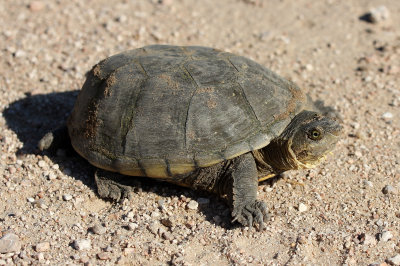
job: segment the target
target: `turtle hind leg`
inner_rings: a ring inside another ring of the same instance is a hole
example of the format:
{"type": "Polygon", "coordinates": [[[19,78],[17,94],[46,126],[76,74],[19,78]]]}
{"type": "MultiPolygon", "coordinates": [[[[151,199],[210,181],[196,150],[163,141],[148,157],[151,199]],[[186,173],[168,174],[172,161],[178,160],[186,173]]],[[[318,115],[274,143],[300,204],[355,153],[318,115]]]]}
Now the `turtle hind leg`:
{"type": "Polygon", "coordinates": [[[42,151],[46,150],[51,152],[52,153],[56,152],[59,149],[63,149],[67,150],[72,148],[71,143],[70,145],[70,140],[67,127],[66,125],[65,125],[58,128],[53,131],[47,133],[38,143],[38,147],[40,151],[42,151]]]}
{"type": "Polygon", "coordinates": [[[96,169],[95,176],[95,181],[97,186],[97,190],[100,197],[110,199],[114,201],[121,201],[126,198],[129,200],[131,199],[133,190],[132,186],[126,184],[127,179],[133,178],[135,177],[128,177],[124,175],[100,169],[96,169]]]}

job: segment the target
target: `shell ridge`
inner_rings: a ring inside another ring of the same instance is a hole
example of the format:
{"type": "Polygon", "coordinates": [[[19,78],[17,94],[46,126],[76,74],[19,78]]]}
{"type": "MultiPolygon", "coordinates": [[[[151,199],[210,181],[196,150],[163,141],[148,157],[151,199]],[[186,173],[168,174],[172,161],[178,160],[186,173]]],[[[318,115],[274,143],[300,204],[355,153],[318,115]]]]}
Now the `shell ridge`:
{"type": "MultiPolygon", "coordinates": [[[[236,84],[238,84],[243,94],[244,98],[251,110],[259,125],[260,126],[261,126],[261,122],[258,118],[256,113],[253,107],[249,101],[246,94],[244,89],[240,83],[238,81],[236,77],[236,84]]],[[[228,62],[236,69],[236,71],[240,73],[240,71],[233,63],[230,59],[230,57],[227,57],[228,62]]]]}
{"type": "Polygon", "coordinates": [[[150,77],[149,76],[147,72],[142,64],[139,59],[135,59],[135,60],[132,61],[136,63],[140,66],[140,67],[143,72],[146,76],[146,77],[150,77]]]}
{"type": "Polygon", "coordinates": [[[244,89],[241,84],[237,81],[236,82],[239,86],[243,94],[243,96],[246,102],[250,108],[253,115],[257,121],[260,127],[261,127],[261,122],[258,118],[256,113],[253,107],[249,101],[247,97],[244,89]]]}
{"type": "Polygon", "coordinates": [[[237,72],[241,72],[240,71],[233,63],[230,59],[230,57],[227,58],[227,59],[230,64],[235,68],[237,72]]]}
{"type": "MultiPolygon", "coordinates": [[[[139,90],[136,94],[136,97],[134,102],[134,106],[131,113],[129,117],[126,117],[121,115],[120,120],[120,126],[122,130],[123,124],[122,119],[124,119],[128,118],[127,128],[126,128],[125,132],[121,132],[122,138],[122,143],[121,143],[123,150],[123,154],[126,155],[126,141],[128,133],[134,128],[135,129],[132,122],[134,119],[135,114],[137,109],[137,105],[140,98],[139,95],[140,95],[142,90],[142,86],[139,86],[139,90]]],[[[129,97],[130,101],[135,95],[135,93],[133,90],[131,94],[129,97]]],[[[136,140],[137,137],[136,130],[134,130],[133,135],[136,140]]],[[[143,82],[147,81],[148,77],[148,75],[145,80],[143,82]]],[[[125,111],[128,112],[128,110],[125,111]]]]}
{"type": "Polygon", "coordinates": [[[182,67],[187,74],[189,75],[191,79],[194,83],[197,88],[193,91],[191,96],[190,97],[189,103],[187,107],[186,114],[185,122],[184,127],[184,146],[186,150],[187,148],[187,138],[188,140],[187,131],[187,126],[188,124],[190,107],[192,103],[192,100],[193,98],[200,86],[199,85],[188,70],[184,65],[182,67]]]}

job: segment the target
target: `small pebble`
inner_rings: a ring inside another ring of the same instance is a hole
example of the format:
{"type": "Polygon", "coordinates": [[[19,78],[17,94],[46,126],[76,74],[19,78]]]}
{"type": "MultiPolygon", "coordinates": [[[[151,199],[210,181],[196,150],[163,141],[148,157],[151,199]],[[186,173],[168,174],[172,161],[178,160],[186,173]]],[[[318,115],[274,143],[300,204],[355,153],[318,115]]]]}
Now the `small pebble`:
{"type": "Polygon", "coordinates": [[[391,265],[400,265],[400,254],[398,254],[393,257],[389,258],[386,260],[388,264],[389,263],[391,265]]]}
{"type": "Polygon", "coordinates": [[[35,201],[36,206],[43,209],[47,209],[48,207],[46,204],[44,199],[42,198],[38,199],[40,200],[35,201]]]}
{"type": "Polygon", "coordinates": [[[187,203],[187,208],[193,210],[197,210],[198,206],[199,205],[197,201],[193,200],[190,200],[188,204],[187,203]]]}
{"type": "Polygon", "coordinates": [[[25,57],[26,56],[26,52],[22,50],[17,50],[13,55],[18,58],[25,57]]]}
{"type": "Polygon", "coordinates": [[[56,174],[52,172],[52,173],[49,174],[47,178],[49,180],[54,180],[58,177],[57,176],[56,174]]]}
{"type": "Polygon", "coordinates": [[[98,235],[102,235],[102,234],[106,233],[106,228],[103,226],[99,224],[97,224],[90,228],[90,229],[92,232],[98,235]]]}
{"type": "Polygon", "coordinates": [[[393,118],[393,114],[389,112],[386,112],[382,114],[382,118],[386,120],[389,120],[393,118]]]}
{"type": "Polygon", "coordinates": [[[152,212],[151,214],[151,218],[155,219],[159,217],[160,217],[160,213],[158,212],[152,212]]]}
{"type": "Polygon", "coordinates": [[[125,15],[121,15],[117,17],[116,16],[115,21],[122,23],[125,23],[127,21],[127,17],[125,15]]]}
{"type": "Polygon", "coordinates": [[[32,11],[36,12],[42,10],[44,7],[45,6],[43,2],[39,1],[32,1],[29,5],[29,9],[32,11]]]}
{"type": "Polygon", "coordinates": [[[307,205],[306,205],[302,203],[300,203],[298,207],[298,211],[300,212],[304,212],[307,211],[308,208],[307,205]]]}
{"type": "Polygon", "coordinates": [[[387,7],[382,5],[371,9],[368,13],[366,13],[363,17],[367,22],[374,23],[378,23],[382,22],[386,20],[390,17],[390,13],[387,7]]]}
{"type": "Polygon", "coordinates": [[[31,203],[34,203],[35,202],[34,198],[30,197],[26,199],[28,200],[27,201],[31,203]]]}
{"type": "Polygon", "coordinates": [[[75,240],[73,243],[73,247],[77,250],[86,250],[91,248],[91,243],[90,239],[81,239],[79,240],[75,240]]]}
{"type": "Polygon", "coordinates": [[[44,252],[49,250],[50,249],[50,245],[49,242],[40,242],[42,243],[38,243],[35,247],[35,250],[38,252],[44,252]]]}
{"type": "Polygon", "coordinates": [[[110,253],[108,252],[100,252],[102,253],[98,253],[97,256],[100,260],[108,260],[112,257],[110,257],[110,253]]]}
{"type": "Polygon", "coordinates": [[[44,254],[40,252],[41,253],[38,253],[36,257],[38,259],[36,260],[43,261],[44,259],[44,254]]]}
{"type": "Polygon", "coordinates": [[[393,238],[393,234],[389,231],[386,231],[382,232],[379,236],[379,240],[385,242],[386,242],[393,238]]]}
{"type": "Polygon", "coordinates": [[[135,249],[134,248],[125,248],[123,252],[124,252],[124,256],[125,255],[133,254],[135,251],[135,249]]]}
{"type": "Polygon", "coordinates": [[[363,243],[361,243],[368,246],[372,246],[376,244],[376,238],[374,236],[367,234],[365,234],[363,243]]]}
{"type": "Polygon", "coordinates": [[[387,266],[387,264],[385,263],[375,262],[368,265],[369,266],[387,266]]]}
{"type": "Polygon", "coordinates": [[[165,226],[168,227],[172,227],[173,225],[174,224],[172,219],[171,218],[167,218],[165,219],[161,219],[161,223],[165,226]]]}
{"type": "Polygon", "coordinates": [[[162,234],[163,239],[168,240],[174,239],[173,238],[172,234],[166,231],[165,230],[162,234]]]}
{"type": "Polygon", "coordinates": [[[164,203],[165,205],[165,201],[162,199],[158,200],[157,202],[160,209],[164,209],[165,208],[164,203]]]}
{"type": "Polygon", "coordinates": [[[12,233],[7,233],[1,238],[0,239],[0,253],[10,253],[12,252],[19,253],[21,248],[21,243],[18,236],[12,233]]]}
{"type": "Polygon", "coordinates": [[[395,189],[394,187],[390,185],[386,185],[382,190],[382,193],[385,194],[393,194],[395,193],[395,189]]]}
{"type": "Polygon", "coordinates": [[[138,228],[138,224],[136,223],[129,223],[128,226],[129,230],[133,231],[134,230],[138,228]]]}
{"type": "Polygon", "coordinates": [[[371,181],[367,180],[363,180],[363,187],[366,188],[372,188],[373,187],[373,183],[371,181]]]}
{"type": "Polygon", "coordinates": [[[265,192],[269,192],[273,191],[273,187],[269,186],[264,186],[263,191],[265,192]]]}
{"type": "Polygon", "coordinates": [[[154,234],[155,235],[157,235],[158,231],[160,227],[159,223],[158,222],[154,222],[152,223],[148,226],[148,230],[154,234]]]}
{"type": "Polygon", "coordinates": [[[44,168],[48,165],[47,164],[44,160],[40,160],[38,163],[38,166],[42,168],[44,168]]]}
{"type": "Polygon", "coordinates": [[[68,201],[72,199],[72,196],[69,194],[64,194],[62,197],[64,201],[68,201]]]}

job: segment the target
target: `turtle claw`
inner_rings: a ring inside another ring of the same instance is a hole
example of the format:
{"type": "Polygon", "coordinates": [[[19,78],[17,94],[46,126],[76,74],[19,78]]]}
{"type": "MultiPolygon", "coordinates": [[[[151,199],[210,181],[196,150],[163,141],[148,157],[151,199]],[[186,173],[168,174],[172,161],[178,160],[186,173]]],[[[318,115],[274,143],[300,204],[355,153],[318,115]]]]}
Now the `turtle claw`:
{"type": "Polygon", "coordinates": [[[254,225],[258,225],[259,231],[263,230],[264,226],[264,220],[265,222],[268,218],[268,211],[265,202],[256,200],[258,201],[256,201],[252,203],[239,206],[236,206],[232,212],[232,216],[235,218],[231,221],[233,222],[237,221],[238,222],[245,226],[247,226],[250,228],[254,225]]]}

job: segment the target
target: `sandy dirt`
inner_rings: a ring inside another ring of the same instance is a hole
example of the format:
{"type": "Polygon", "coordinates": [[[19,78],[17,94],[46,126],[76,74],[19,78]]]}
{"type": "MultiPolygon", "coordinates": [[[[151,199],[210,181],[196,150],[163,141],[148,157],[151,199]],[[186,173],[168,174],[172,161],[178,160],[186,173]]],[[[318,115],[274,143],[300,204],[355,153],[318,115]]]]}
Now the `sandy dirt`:
{"type": "Polygon", "coordinates": [[[105,265],[117,263],[124,265],[335,265],[400,264],[400,0],[295,0],[230,0],[158,0],[128,1],[100,0],[40,1],[0,0],[0,151],[0,265],[65,264],[105,265]],[[272,217],[261,232],[231,224],[228,206],[216,196],[146,179],[138,179],[133,199],[117,205],[98,198],[93,179],[94,168],[76,155],[61,150],[53,158],[39,152],[35,144],[48,131],[64,124],[88,70],[101,59],[121,51],[155,43],[165,44],[210,46],[252,58],[281,75],[294,81],[315,99],[320,99],[337,110],[343,120],[344,134],[332,156],[318,168],[288,173],[274,183],[260,184],[258,198],[267,201],[272,217]],[[373,17],[362,16],[375,7],[373,17]]]}

